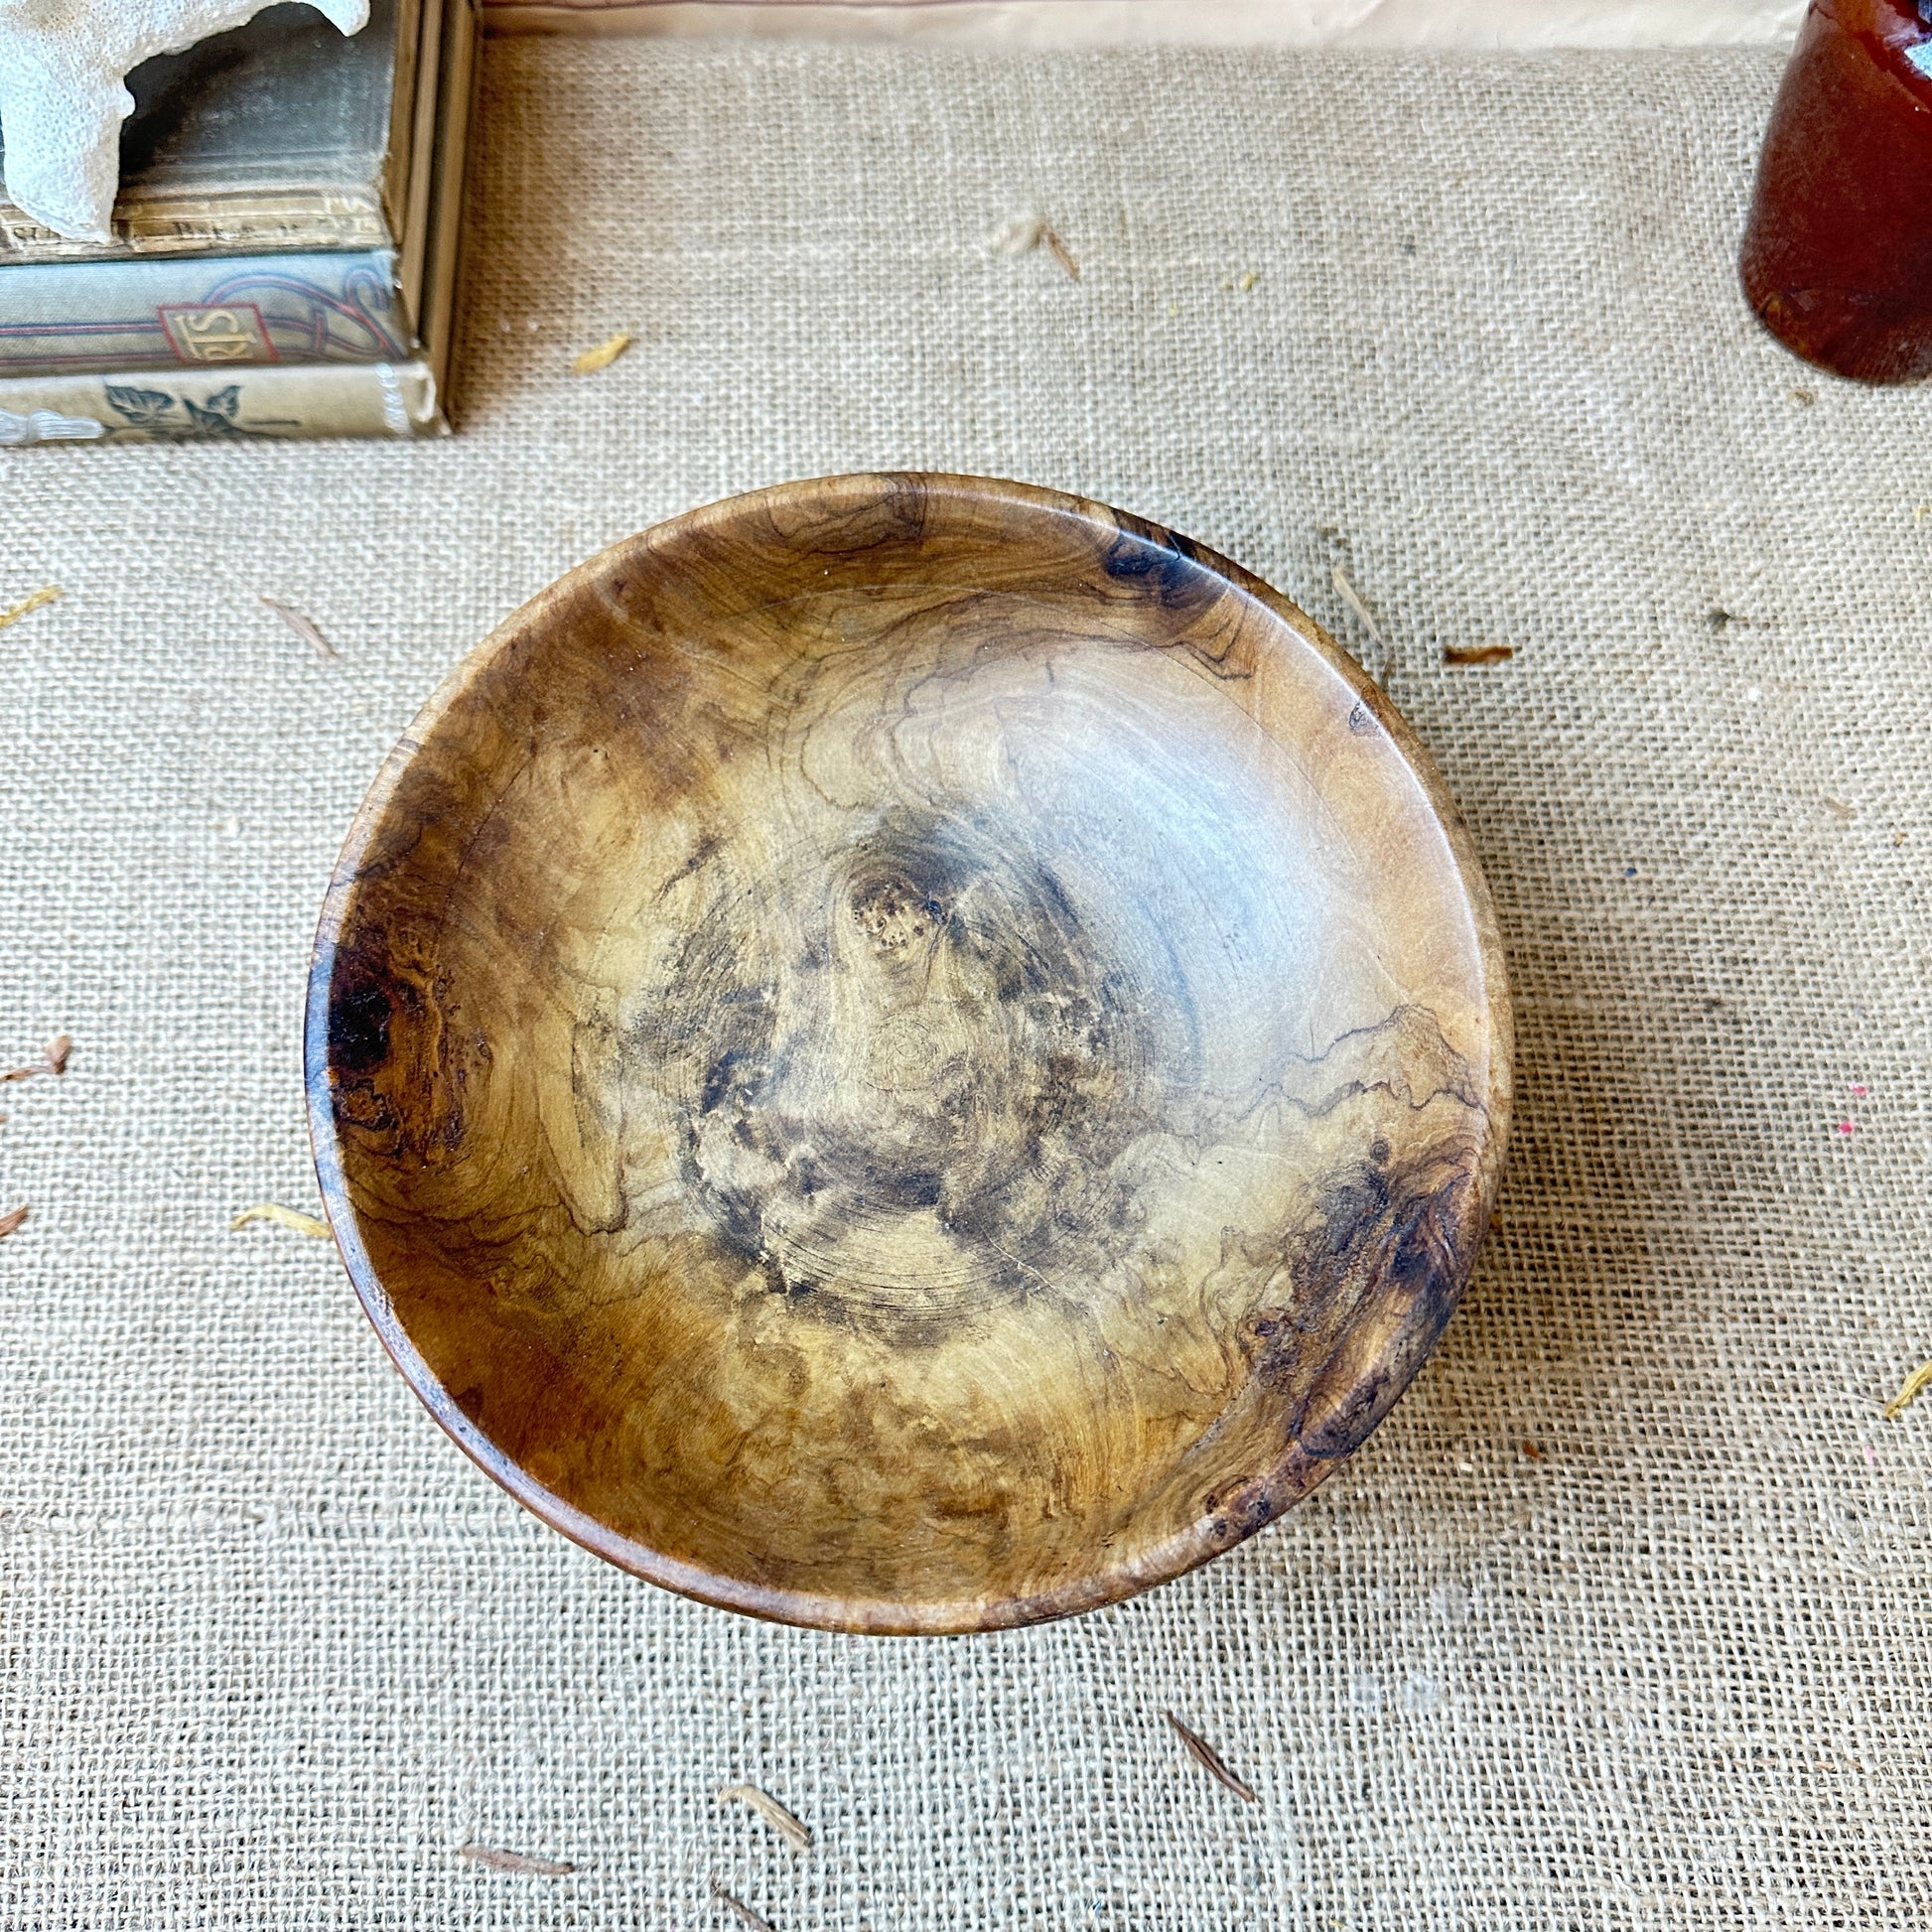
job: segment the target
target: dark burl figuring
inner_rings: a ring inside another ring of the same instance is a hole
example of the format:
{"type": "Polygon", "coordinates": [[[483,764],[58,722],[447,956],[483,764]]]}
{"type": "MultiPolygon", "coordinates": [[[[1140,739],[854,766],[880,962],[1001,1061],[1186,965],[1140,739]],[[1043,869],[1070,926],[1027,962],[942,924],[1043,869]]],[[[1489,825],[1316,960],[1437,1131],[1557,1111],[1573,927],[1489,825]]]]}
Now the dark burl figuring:
{"type": "Polygon", "coordinates": [[[1434,1345],[1466,1280],[1497,1187],[1509,1103],[1511,1019],[1492,911],[1466,837],[1428,759],[1373,686],[1311,621],[1243,572],[1172,533],[1092,503],[1006,483],[891,475],[784,485],[689,514],[609,550],[522,609],[453,675],[391,759],[357,820],[328,897],[311,988],[307,1077],[323,1191],[357,1291],[402,1371],[465,1449],[535,1511],[592,1549],[655,1582],[743,1611],[857,1630],[950,1630],[1020,1623],[1103,1603],[1175,1575],[1267,1524],[1362,1443],[1434,1345]]]}

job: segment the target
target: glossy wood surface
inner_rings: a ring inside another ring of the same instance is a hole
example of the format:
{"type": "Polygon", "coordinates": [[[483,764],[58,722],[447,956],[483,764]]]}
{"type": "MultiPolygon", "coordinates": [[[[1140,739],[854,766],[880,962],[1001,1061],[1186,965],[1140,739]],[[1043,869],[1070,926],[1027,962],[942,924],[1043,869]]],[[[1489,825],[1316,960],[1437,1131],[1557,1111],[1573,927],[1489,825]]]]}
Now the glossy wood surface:
{"type": "Polygon", "coordinates": [[[897,475],[791,484],[693,512],[604,553],[517,613],[454,674],[389,761],[359,816],[327,900],[310,995],[309,1099],[324,1195],[359,1294],[402,1370],[467,1451],[531,1507],[589,1547],[656,1582],[741,1610],[849,1629],[940,1631],[1024,1622],[1115,1599],[1227,1549],[1305,1493],[1373,1429],[1433,1346],[1466,1280],[1499,1179],[1511,1066],[1507,994],[1487,897],[1441,781],[1381,697],[1311,621],[1244,573],[1175,536],[1094,504],[1005,483],[897,475]]]}
{"type": "Polygon", "coordinates": [[[1764,324],[1794,352],[1838,374],[1870,382],[1916,381],[1932,375],[1932,32],[1918,0],[1811,0],[1764,138],[1738,264],[1745,294],[1764,324]]]}

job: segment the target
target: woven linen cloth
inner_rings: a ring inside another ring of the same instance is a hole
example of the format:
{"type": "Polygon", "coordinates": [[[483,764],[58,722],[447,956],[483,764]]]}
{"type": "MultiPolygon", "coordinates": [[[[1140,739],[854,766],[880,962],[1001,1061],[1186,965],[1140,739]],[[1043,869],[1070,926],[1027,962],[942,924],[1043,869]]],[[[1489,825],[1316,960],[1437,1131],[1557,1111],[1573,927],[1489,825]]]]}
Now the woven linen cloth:
{"type": "Polygon", "coordinates": [[[69,1071],[0,1088],[0,1204],[33,1210],[0,1255],[0,1921],[10,1927],[734,1928],[720,1885],[782,1932],[1010,1928],[1922,1927],[1932,1900],[1932,1397],[1890,1421],[1880,1407],[1932,1347],[1926,882],[1932,862],[1932,396],[1843,386],[1790,359],[1745,314],[1731,267],[1775,53],[1430,58],[1162,51],[1038,57],[513,40],[489,49],[457,440],[441,444],[72,449],[22,454],[4,474],[0,605],[56,583],[66,595],[0,631],[0,1060],[71,1033],[69,1071]],[[327,1244],[229,1217],[255,1200],[313,1208],[298,1032],[312,927],[338,844],[380,759],[448,666],[509,610],[596,548],[687,506],[775,480],[886,465],[989,472],[1082,491],[1168,523],[1257,569],[1383,666],[1466,810],[1496,894],[1518,994],[1520,1111],[1499,1216],[1461,1313],[1393,1418],[1316,1497],[1220,1562],[1136,1601],[1050,1627],[977,1639],[868,1640],[764,1626],[675,1598],[603,1566],[519,1510],[449,1445],[386,1361],[327,1244]],[[716,1788],[743,1779],[773,1793],[818,1835],[801,1855],[716,1788]],[[988,249],[988,231],[1037,213],[1079,265],[988,249]],[[1244,1805],[1182,1752],[1166,1712],[1207,1736],[1259,1796],[1244,1805]],[[306,612],[340,653],[324,659],[259,598],[306,612]],[[476,1845],[575,1866],[549,1875],[479,1864],[476,1845]],[[593,376],[570,358],[621,329],[629,352],[593,376]],[[1497,643],[1514,656],[1468,668],[1443,652],[1497,643]]]}

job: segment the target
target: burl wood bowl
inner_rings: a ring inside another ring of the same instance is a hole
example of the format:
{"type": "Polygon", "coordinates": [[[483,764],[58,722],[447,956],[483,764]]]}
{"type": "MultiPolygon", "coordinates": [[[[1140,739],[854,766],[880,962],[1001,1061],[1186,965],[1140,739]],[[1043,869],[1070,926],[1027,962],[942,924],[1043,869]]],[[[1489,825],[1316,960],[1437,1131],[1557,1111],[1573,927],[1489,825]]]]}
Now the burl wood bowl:
{"type": "Polygon", "coordinates": [[[391,758],[358,815],[327,899],[310,989],[307,1082],[328,1211],[362,1303],[402,1372],[464,1450],[532,1510],[593,1551],[660,1585],[746,1612],[850,1630],[938,1632],[1024,1623],[1104,1603],[1180,1574],[1265,1526],[1360,1446],[1436,1343],[1467,1278],[1498,1182],[1509,1101],[1511,1020],[1495,922],[1466,835],[1431,763],[1375,687],[1310,619],[1242,570],[1174,534],[1097,504],[1014,483],[902,474],[792,483],[692,512],[606,551],[519,611],[452,675],[391,758]]]}

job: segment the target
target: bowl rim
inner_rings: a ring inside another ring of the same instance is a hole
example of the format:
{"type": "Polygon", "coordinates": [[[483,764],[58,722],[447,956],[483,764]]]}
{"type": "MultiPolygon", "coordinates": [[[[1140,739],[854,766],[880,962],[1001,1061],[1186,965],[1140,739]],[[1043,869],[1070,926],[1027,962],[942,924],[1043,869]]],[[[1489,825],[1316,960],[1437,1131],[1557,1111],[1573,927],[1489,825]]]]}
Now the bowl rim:
{"type": "MultiPolygon", "coordinates": [[[[1026,483],[949,472],[851,472],[792,481],[727,496],[648,526],[594,554],[520,604],[447,672],[390,751],[355,813],[326,890],[308,975],[304,1035],[304,1084],[312,1152],[328,1220],[356,1297],[389,1357],[428,1412],[464,1453],[534,1516],[619,1569],[708,1605],[797,1626],[864,1634],[957,1634],[1027,1625],[1111,1604],[1178,1578],[1259,1532],[1353,1454],[1316,1458],[1296,1443],[1244,1496],[1235,1522],[1204,1515],[1168,1538],[1036,1594],[931,1600],[855,1597],[777,1587],[720,1574],[671,1557],[615,1531],[536,1481],[464,1413],[412,1341],[367,1252],[346,1182],[328,1070],[329,1000],[338,942],[366,851],[406,770],[432,732],[522,624],[533,606],[564,588],[601,576],[613,558],[710,526],[803,506],[862,508],[893,488],[915,487],[926,495],[1001,502],[1182,551],[1196,565],[1295,633],[1343,680],[1395,746],[1444,834],[1477,946],[1490,1045],[1481,1189],[1467,1261],[1451,1301],[1458,1301],[1475,1264],[1501,1179],[1513,1099],[1514,1020],[1505,957],[1491,895],[1468,830],[1434,759],[1365,669],[1312,617],[1238,563],[1162,525],[1092,499],[1026,483]]],[[[1397,1400],[1438,1344],[1433,1340],[1402,1380],[1397,1400]]]]}

